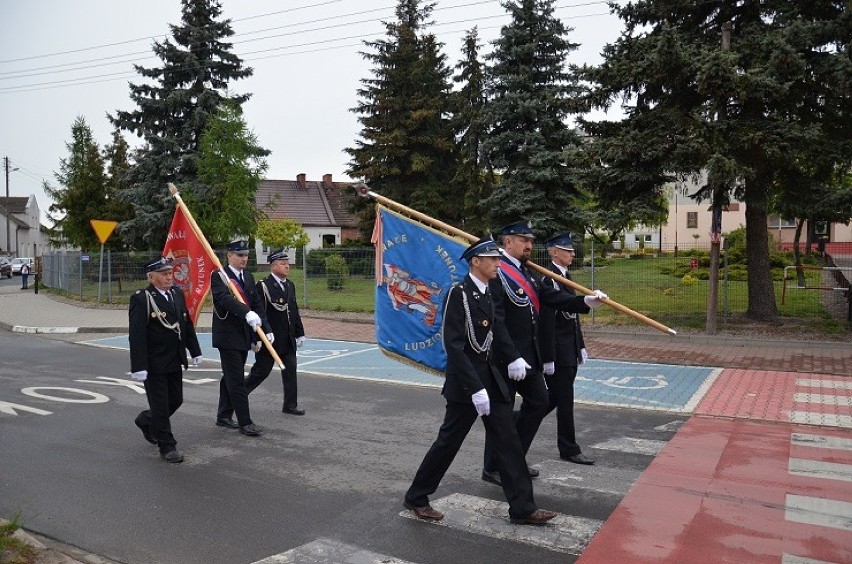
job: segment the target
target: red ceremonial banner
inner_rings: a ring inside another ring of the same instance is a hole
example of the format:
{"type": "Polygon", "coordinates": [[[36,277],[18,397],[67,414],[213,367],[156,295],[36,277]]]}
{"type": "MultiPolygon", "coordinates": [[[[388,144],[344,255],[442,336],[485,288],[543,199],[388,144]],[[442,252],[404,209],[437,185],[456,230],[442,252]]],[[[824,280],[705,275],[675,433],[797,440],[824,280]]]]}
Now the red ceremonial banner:
{"type": "Polygon", "coordinates": [[[197,324],[203,302],[210,288],[210,277],[214,271],[215,260],[207,254],[203,245],[191,227],[180,206],[177,206],[163,252],[164,257],[173,261],[174,284],[183,290],[193,324],[197,324]]]}

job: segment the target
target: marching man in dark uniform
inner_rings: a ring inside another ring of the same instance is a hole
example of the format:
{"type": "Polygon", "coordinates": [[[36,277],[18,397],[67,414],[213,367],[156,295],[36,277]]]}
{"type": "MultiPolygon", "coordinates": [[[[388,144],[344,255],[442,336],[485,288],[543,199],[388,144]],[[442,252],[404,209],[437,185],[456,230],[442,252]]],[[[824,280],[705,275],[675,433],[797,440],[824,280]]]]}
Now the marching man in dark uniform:
{"type": "Polygon", "coordinates": [[[158,446],[162,458],[171,463],[181,463],[185,458],[176,448],[177,443],[171,431],[169,419],[182,404],[182,370],[187,367],[187,348],[192,356],[192,365],[197,366],[202,362],[201,351],[183,293],[179,288],[174,288],[172,263],[164,258],[158,257],[145,265],[149,285],[146,289],[135,292],[131,297],[129,307],[129,337],[131,364],[131,378],[144,383],[149,409],[141,412],[134,421],[147,441],[158,446]]]}
{"type": "MultiPolygon", "coordinates": [[[[574,384],[577,373],[578,365],[588,359],[581,328],[580,319],[578,313],[558,312],[543,305],[541,313],[540,335],[543,370],[548,389],[550,399],[547,413],[557,409],[557,446],[561,459],[578,464],[590,465],[594,464],[594,460],[583,454],[576,441],[574,419],[574,384]]],[[[545,242],[552,260],[550,270],[566,278],[571,279],[568,269],[573,262],[575,254],[572,240],[569,234],[561,234],[553,237],[545,242]]],[[[553,287],[574,295],[575,290],[554,280],[547,280],[553,287]]],[[[595,307],[601,302],[595,301],[591,305],[595,307]]]]}
{"type": "MultiPolygon", "coordinates": [[[[504,249],[500,264],[499,277],[489,283],[495,295],[501,287],[503,299],[495,302],[495,316],[503,320],[511,338],[512,347],[500,351],[507,360],[516,358],[507,365],[507,375],[514,383],[512,391],[520,394],[523,400],[520,410],[515,413],[515,422],[525,455],[529,448],[549,407],[549,395],[542,373],[542,365],[538,341],[539,312],[542,304],[556,310],[577,313],[589,312],[589,305],[607,296],[597,290],[595,296],[580,297],[555,289],[552,285],[543,283],[537,274],[526,268],[525,263],[530,257],[534,238],[531,222],[524,220],[502,227],[501,232],[504,249]]],[[[497,471],[494,444],[486,438],[484,463],[482,479],[500,485],[500,477],[497,471]]],[[[529,467],[529,472],[532,477],[538,476],[538,470],[529,467]]]]}
{"type": "Polygon", "coordinates": [[[274,342],[274,336],[263,316],[263,305],[251,273],[246,270],[249,252],[246,240],[235,240],[228,244],[227,257],[228,264],[221,270],[214,273],[211,279],[213,302],[212,345],[219,350],[223,375],[220,384],[220,393],[216,425],[239,430],[243,435],[258,436],[263,432],[251,419],[244,370],[249,350],[258,339],[255,330],[255,326],[262,326],[270,342],[274,342]],[[245,303],[241,303],[232,295],[227,279],[233,280],[245,303]],[[235,412],[237,417],[237,423],[231,418],[235,412]]]}
{"type": "MultiPolygon", "coordinates": [[[[263,303],[265,314],[275,338],[274,347],[284,364],[282,375],[284,396],[282,412],[294,415],[304,415],[305,411],[298,408],[297,383],[297,366],[296,349],[302,346],[305,340],[305,333],[296,300],[296,291],[294,283],[287,278],[290,268],[289,257],[283,249],[272,253],[268,256],[271,272],[267,277],[257,283],[256,289],[263,303]]],[[[255,355],[255,362],[246,381],[249,394],[267,378],[274,364],[273,356],[263,347],[255,355]]]]}
{"type": "Polygon", "coordinates": [[[446,378],[442,393],[447,401],[445,417],[437,438],[424,458],[404,499],[404,506],[421,519],[438,521],[444,515],[430,506],[428,496],[435,492],[477,417],[482,417],[487,439],[493,444],[495,465],[502,480],[504,493],[509,504],[510,522],[517,524],[543,524],[557,515],[551,511],[537,509],[521,443],[513,423],[513,396],[508,382],[497,364],[493,349],[512,348],[508,332],[494,312],[494,305],[500,298],[489,290],[488,282],[497,276],[500,252],[490,235],[471,245],[461,257],[470,263],[470,271],[462,283],[452,286],[445,303],[442,332],[447,358],[446,378]]]}

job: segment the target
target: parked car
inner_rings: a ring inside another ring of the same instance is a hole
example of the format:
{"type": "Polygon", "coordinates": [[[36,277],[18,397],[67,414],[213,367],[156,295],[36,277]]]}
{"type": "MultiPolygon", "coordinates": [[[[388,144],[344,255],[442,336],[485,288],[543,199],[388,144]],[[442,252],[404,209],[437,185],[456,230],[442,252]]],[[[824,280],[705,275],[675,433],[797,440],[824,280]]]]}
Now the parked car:
{"type": "Polygon", "coordinates": [[[21,267],[25,264],[29,265],[30,273],[32,273],[34,261],[32,257],[17,257],[11,260],[11,265],[12,273],[16,275],[21,275],[21,267]]]}
{"type": "Polygon", "coordinates": [[[0,278],[4,277],[11,278],[12,276],[12,267],[11,263],[8,259],[4,257],[0,257],[0,278]]]}

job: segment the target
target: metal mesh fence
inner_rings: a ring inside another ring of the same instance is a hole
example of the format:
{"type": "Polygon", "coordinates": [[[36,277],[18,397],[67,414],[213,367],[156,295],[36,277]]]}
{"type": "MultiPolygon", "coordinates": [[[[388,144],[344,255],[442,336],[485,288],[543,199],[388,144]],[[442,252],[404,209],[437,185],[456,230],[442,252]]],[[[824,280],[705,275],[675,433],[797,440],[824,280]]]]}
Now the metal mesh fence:
{"type": "MultiPolygon", "coordinates": [[[[574,264],[570,270],[573,279],[585,287],[602,289],[618,302],[664,323],[703,328],[708,304],[709,248],[673,249],[640,249],[622,253],[602,253],[587,242],[585,248],[578,245],[574,264]]],[[[298,249],[291,257],[291,279],[296,283],[301,308],[334,311],[372,312],[375,292],[375,253],[373,248],[336,247],[310,250],[298,249]]],[[[82,300],[117,304],[126,303],[130,294],[147,284],[142,264],[150,254],[105,252],[102,261],[100,253],[59,252],[43,255],[41,262],[41,278],[44,285],[82,300]]],[[[794,275],[784,283],[784,266],[793,265],[792,255],[773,253],[773,285],[780,314],[784,316],[846,321],[849,281],[852,276],[852,268],[842,271],[809,270],[805,272],[805,285],[800,285],[794,275]]],[[[731,264],[724,252],[721,262],[717,312],[721,323],[748,310],[747,267],[741,263],[731,264]]],[[[610,308],[598,308],[588,321],[603,323],[628,323],[629,319],[610,308]]],[[[544,246],[535,246],[532,260],[543,267],[551,262],[544,246]]],[[[259,264],[252,251],[249,268],[259,277],[265,275],[269,265],[259,264]]],[[[832,257],[815,257],[810,262],[814,266],[834,265],[832,257]]]]}

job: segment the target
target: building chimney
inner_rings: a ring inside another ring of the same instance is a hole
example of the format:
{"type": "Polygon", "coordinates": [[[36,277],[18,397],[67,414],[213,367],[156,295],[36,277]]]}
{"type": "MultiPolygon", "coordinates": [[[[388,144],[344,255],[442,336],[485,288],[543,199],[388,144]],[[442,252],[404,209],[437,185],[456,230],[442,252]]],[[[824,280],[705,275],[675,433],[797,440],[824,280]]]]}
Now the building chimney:
{"type": "Polygon", "coordinates": [[[297,174],[297,181],[299,188],[305,189],[306,187],[306,174],[304,173],[301,173],[297,174]]]}
{"type": "Polygon", "coordinates": [[[324,174],[322,178],[323,185],[325,189],[330,189],[333,187],[332,174],[324,174]]]}

